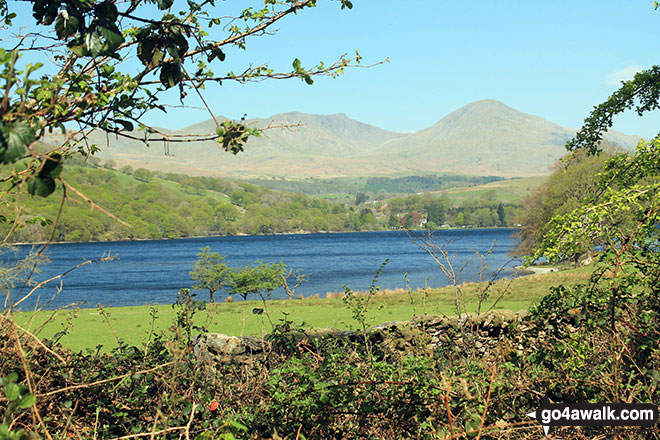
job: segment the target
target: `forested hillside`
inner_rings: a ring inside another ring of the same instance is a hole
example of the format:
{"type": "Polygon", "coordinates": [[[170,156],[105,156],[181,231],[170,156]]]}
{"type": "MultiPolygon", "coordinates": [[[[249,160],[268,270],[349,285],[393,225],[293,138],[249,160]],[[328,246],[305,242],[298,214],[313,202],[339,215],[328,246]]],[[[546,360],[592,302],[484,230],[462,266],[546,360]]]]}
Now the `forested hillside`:
{"type": "MultiPolygon", "coordinates": [[[[314,200],[304,195],[290,194],[269,190],[255,185],[222,179],[201,177],[192,178],[186,175],[154,173],[145,169],[132,170],[126,167],[119,171],[78,165],[65,167],[62,176],[65,181],[106,210],[130,225],[125,225],[97,210],[90,210],[90,205],[71,192],[67,193],[64,210],[57,226],[54,239],[58,241],[73,241],[178,238],[194,236],[279,233],[293,231],[344,231],[372,227],[360,224],[359,215],[344,206],[323,200],[314,200]]],[[[56,220],[63,189],[59,187],[53,197],[44,198],[23,194],[19,194],[24,223],[34,216],[41,216],[50,221],[56,220]]],[[[50,230],[49,225],[34,221],[13,233],[11,242],[46,241],[50,230]]],[[[12,226],[4,222],[0,227],[4,235],[12,226]]],[[[13,202],[14,196],[5,201],[13,202]]]]}
{"type": "MultiPolygon", "coordinates": [[[[350,203],[340,203],[301,194],[276,191],[241,181],[207,177],[193,177],[182,174],[155,172],[142,168],[135,170],[128,166],[115,171],[111,162],[102,167],[94,161],[67,163],[61,176],[66,182],[101,208],[117,217],[119,221],[97,209],[93,209],[80,196],[69,191],[64,201],[65,207],[59,220],[57,216],[63,191],[59,186],[54,197],[42,198],[23,193],[10,196],[5,200],[10,206],[19,197],[21,209],[18,227],[13,229],[13,223],[0,223],[0,231],[4,236],[11,231],[10,242],[38,242],[48,240],[52,222],[57,221],[54,241],[99,241],[145,239],[164,239],[220,235],[355,231],[448,226],[466,226],[487,227],[512,225],[516,204],[501,203],[496,200],[474,199],[455,202],[444,196],[429,194],[424,196],[414,195],[377,202],[361,193],[351,196],[350,203]]],[[[388,184],[406,183],[406,179],[392,179],[388,184]]],[[[465,184],[470,179],[465,177],[455,182],[465,184]]]]}

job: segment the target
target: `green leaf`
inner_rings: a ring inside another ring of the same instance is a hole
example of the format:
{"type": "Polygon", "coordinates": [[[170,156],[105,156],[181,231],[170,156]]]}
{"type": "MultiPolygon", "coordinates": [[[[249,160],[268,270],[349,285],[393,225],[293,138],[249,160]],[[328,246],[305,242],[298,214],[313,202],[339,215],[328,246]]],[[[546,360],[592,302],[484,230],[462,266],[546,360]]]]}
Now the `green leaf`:
{"type": "Polygon", "coordinates": [[[132,122],[124,120],[116,119],[114,119],[113,122],[122,126],[125,131],[133,131],[134,129],[134,125],[132,122]]]}
{"type": "Polygon", "coordinates": [[[62,156],[58,153],[51,153],[45,161],[39,173],[39,177],[49,177],[53,179],[58,177],[61,172],[63,167],[62,160],[62,156]]]}
{"type": "Polygon", "coordinates": [[[73,40],[67,45],[68,49],[74,54],[79,57],[81,57],[85,56],[85,50],[84,45],[80,44],[76,44],[77,40],[73,40]]]}
{"type": "Polygon", "coordinates": [[[230,421],[226,423],[233,428],[243,431],[247,431],[248,429],[246,426],[236,421],[230,421]]]}
{"type": "Polygon", "coordinates": [[[22,397],[18,403],[18,407],[21,409],[25,409],[30,407],[34,405],[36,402],[36,397],[32,394],[27,394],[22,397]]]}
{"type": "Polygon", "coordinates": [[[161,10],[165,10],[170,8],[173,3],[173,0],[158,0],[158,8],[161,10]]]}
{"type": "Polygon", "coordinates": [[[105,38],[107,45],[106,50],[113,51],[124,42],[124,37],[116,26],[114,24],[106,26],[99,25],[97,28],[99,33],[105,38]]]}
{"type": "Polygon", "coordinates": [[[5,378],[4,379],[3,384],[9,383],[10,382],[16,382],[18,379],[18,374],[14,372],[12,373],[11,373],[5,378]]]}
{"type": "Polygon", "coordinates": [[[103,49],[103,43],[99,35],[96,31],[85,34],[84,39],[84,46],[88,53],[93,57],[97,57],[102,53],[103,49]]]}
{"type": "Polygon", "coordinates": [[[65,39],[75,34],[78,28],[79,24],[79,19],[75,16],[70,16],[68,9],[63,9],[65,10],[61,10],[56,19],[55,24],[55,28],[57,36],[61,39],[65,39]]]}
{"type": "Polygon", "coordinates": [[[0,122],[0,163],[6,164],[15,162],[20,159],[25,155],[27,146],[34,142],[36,135],[34,130],[26,123],[18,123],[11,125],[0,122]]]}
{"type": "Polygon", "coordinates": [[[652,375],[653,379],[659,382],[660,382],[660,371],[656,370],[653,370],[652,375]]]}
{"type": "Polygon", "coordinates": [[[18,399],[20,394],[20,391],[18,385],[14,382],[10,382],[5,385],[5,397],[10,401],[14,401],[18,399]]]}
{"type": "Polygon", "coordinates": [[[54,179],[46,176],[43,177],[39,176],[29,178],[27,188],[29,193],[33,195],[37,195],[42,197],[46,197],[54,192],[56,187],[54,179]]]}
{"type": "Polygon", "coordinates": [[[94,5],[94,13],[97,18],[98,18],[102,25],[107,26],[108,24],[112,24],[117,20],[118,16],[118,11],[114,1],[110,0],[106,0],[96,4],[91,0],[90,5],[94,5]]]}
{"type": "Polygon", "coordinates": [[[301,68],[301,61],[297,58],[295,58],[292,64],[294,70],[299,71],[301,68]]]}
{"type": "Polygon", "coordinates": [[[172,87],[180,83],[183,77],[180,64],[174,62],[164,63],[161,68],[160,75],[160,80],[163,85],[167,88],[172,87]]]}
{"type": "Polygon", "coordinates": [[[313,85],[314,82],[310,75],[305,75],[303,78],[305,82],[309,85],[313,85]]]}
{"type": "Polygon", "coordinates": [[[224,61],[226,57],[225,53],[219,48],[213,48],[211,51],[211,55],[208,56],[208,62],[210,62],[214,59],[219,59],[220,61],[224,61]]]}
{"type": "Polygon", "coordinates": [[[157,66],[163,58],[164,54],[157,45],[157,39],[153,37],[148,37],[142,38],[138,36],[139,41],[137,54],[139,59],[146,65],[152,67],[157,66]]]}

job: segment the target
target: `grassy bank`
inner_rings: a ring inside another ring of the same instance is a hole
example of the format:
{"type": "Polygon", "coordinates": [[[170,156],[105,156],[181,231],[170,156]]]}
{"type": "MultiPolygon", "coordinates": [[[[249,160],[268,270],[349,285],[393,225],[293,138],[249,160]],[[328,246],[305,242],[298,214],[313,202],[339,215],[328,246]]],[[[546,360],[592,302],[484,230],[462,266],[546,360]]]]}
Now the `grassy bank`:
{"type": "MultiPolygon", "coordinates": [[[[178,308],[171,305],[146,306],[50,311],[34,313],[16,313],[16,319],[19,325],[43,338],[51,338],[59,332],[68,332],[59,340],[63,345],[74,350],[94,349],[101,344],[101,351],[110,351],[120,339],[131,345],[142,346],[154,334],[166,332],[175,321],[178,308]]],[[[342,299],[340,294],[328,294],[326,298],[308,298],[301,300],[271,300],[264,305],[261,301],[229,302],[208,304],[205,310],[198,311],[195,316],[195,323],[211,331],[234,335],[263,335],[271,330],[271,323],[276,324],[283,318],[317,328],[333,327],[339,329],[359,328],[360,324],[353,319],[351,310],[342,299]],[[259,315],[253,313],[254,308],[265,309],[264,313],[259,315]]],[[[368,324],[374,325],[393,320],[406,320],[421,314],[456,315],[455,299],[456,295],[453,287],[411,292],[404,290],[379,292],[370,299],[367,316],[368,324]]],[[[531,275],[511,280],[500,280],[489,288],[489,298],[480,305],[483,312],[491,307],[516,311],[526,309],[545,295],[550,286],[562,284],[569,285],[586,281],[590,273],[589,267],[538,275],[531,275]]],[[[460,295],[468,311],[473,312],[479,308],[479,294],[486,288],[486,283],[467,283],[459,286],[460,295]]]]}

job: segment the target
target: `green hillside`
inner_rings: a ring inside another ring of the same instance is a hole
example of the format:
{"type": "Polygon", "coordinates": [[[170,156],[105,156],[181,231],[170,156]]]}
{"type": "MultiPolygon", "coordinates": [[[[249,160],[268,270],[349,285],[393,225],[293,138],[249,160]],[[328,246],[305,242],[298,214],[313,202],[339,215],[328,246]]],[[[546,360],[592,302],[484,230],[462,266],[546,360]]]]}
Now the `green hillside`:
{"type": "Polygon", "coordinates": [[[538,187],[547,180],[548,176],[534,176],[536,177],[518,178],[510,179],[469,187],[463,187],[447,189],[440,192],[451,200],[457,202],[461,202],[465,200],[482,199],[512,202],[517,202],[530,195],[533,190],[538,187]]]}
{"type": "Polygon", "coordinates": [[[530,192],[543,178],[514,179],[495,181],[480,186],[474,183],[498,178],[450,175],[404,176],[387,178],[359,177],[340,179],[310,179],[296,182],[273,179],[276,185],[293,190],[305,189],[314,195],[278,191],[243,181],[209,177],[199,177],[124,167],[119,170],[99,166],[97,161],[87,163],[78,161],[66,163],[62,177],[73,189],[67,192],[61,217],[57,219],[63,192],[61,183],[53,196],[44,198],[13,192],[5,198],[0,214],[11,220],[17,218],[16,229],[11,221],[0,224],[0,232],[12,242],[40,242],[49,240],[53,222],[57,221],[54,241],[97,241],[182,238],[199,236],[272,234],[281,233],[362,231],[428,227],[498,227],[514,225],[520,199],[530,192]],[[463,187],[377,200],[386,191],[413,191],[434,186],[461,186],[463,187]],[[76,191],[90,199],[103,210],[119,219],[91,207],[76,191]],[[345,194],[317,194],[334,190],[346,190],[345,194]]]}
{"type": "MultiPolygon", "coordinates": [[[[145,169],[132,170],[126,167],[122,168],[123,172],[81,164],[65,166],[62,179],[104,209],[128,224],[124,224],[97,210],[91,210],[90,205],[72,192],[68,191],[54,237],[55,241],[72,241],[179,238],[197,236],[281,233],[285,232],[370,230],[380,228],[375,222],[363,223],[353,208],[323,200],[315,200],[304,195],[279,192],[243,182],[207,177],[192,177],[180,174],[152,172],[145,169]]],[[[34,216],[41,216],[51,222],[56,219],[63,192],[60,184],[56,193],[47,198],[35,197],[25,193],[14,193],[6,198],[2,213],[10,219],[14,218],[13,207],[20,206],[19,223],[21,227],[16,229],[10,237],[11,242],[31,242],[48,240],[51,225],[41,221],[34,221],[34,216]]],[[[7,234],[12,227],[12,223],[0,223],[0,233],[7,234]]]]}

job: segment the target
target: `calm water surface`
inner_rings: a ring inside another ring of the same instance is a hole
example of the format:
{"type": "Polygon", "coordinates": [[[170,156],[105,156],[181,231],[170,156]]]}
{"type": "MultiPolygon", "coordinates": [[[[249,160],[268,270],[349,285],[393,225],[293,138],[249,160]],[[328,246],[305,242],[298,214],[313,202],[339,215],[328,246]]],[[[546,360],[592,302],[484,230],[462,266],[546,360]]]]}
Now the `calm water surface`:
{"type": "MultiPolygon", "coordinates": [[[[40,281],[65,271],[87,259],[97,259],[108,253],[119,256],[117,260],[85,265],[62,278],[62,291],[53,298],[59,284],[53,283],[37,291],[40,295],[21,305],[23,310],[33,308],[37,303],[50,309],[76,303],[84,307],[95,307],[98,303],[114,306],[153,304],[170,304],[175,301],[179,289],[190,287],[192,283],[188,275],[202,247],[208,246],[214,251],[227,257],[225,262],[231,266],[249,265],[258,260],[269,263],[280,261],[308,275],[307,281],[296,291],[306,296],[343,291],[342,285],[355,290],[366,290],[384,259],[389,259],[377,283],[384,289],[406,287],[405,272],[412,288],[423,287],[427,281],[432,288],[447,285],[448,281],[431,257],[412,243],[410,238],[402,231],[381,232],[225,237],[122,242],[54,244],[46,252],[52,263],[42,267],[35,279],[40,281]]],[[[489,276],[496,269],[506,266],[501,276],[512,276],[514,266],[520,262],[506,254],[518,244],[510,229],[471,229],[467,230],[442,230],[434,233],[436,243],[447,246],[457,270],[465,266],[459,276],[461,282],[479,280],[480,259],[474,257],[476,251],[485,252],[494,244],[494,249],[487,259],[489,271],[483,276],[489,276]]],[[[281,289],[272,293],[274,298],[287,297],[281,289]]],[[[218,291],[216,300],[222,301],[226,295],[218,291]]],[[[206,299],[208,293],[200,292],[200,298],[206,299]]],[[[26,246],[21,249],[22,254],[30,248],[26,246]]]]}

